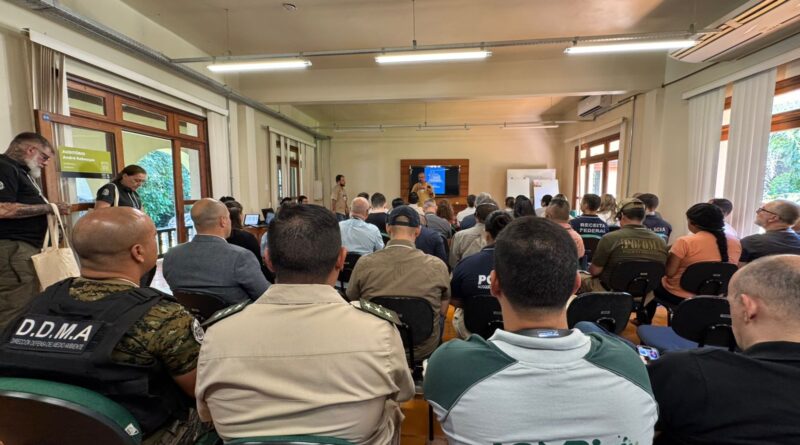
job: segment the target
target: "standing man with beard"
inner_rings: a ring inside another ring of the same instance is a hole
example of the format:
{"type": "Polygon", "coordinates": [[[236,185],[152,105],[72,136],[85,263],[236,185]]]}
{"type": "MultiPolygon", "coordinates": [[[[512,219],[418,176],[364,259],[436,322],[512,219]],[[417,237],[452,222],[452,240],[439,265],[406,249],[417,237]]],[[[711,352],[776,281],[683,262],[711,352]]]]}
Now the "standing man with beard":
{"type": "MultiPolygon", "coordinates": [[[[55,150],[45,138],[37,134],[26,132],[18,135],[13,139],[5,153],[0,156],[0,331],[11,320],[15,319],[32,298],[38,294],[40,285],[30,257],[40,252],[47,229],[47,214],[52,213],[52,209],[44,197],[35,179],[40,177],[41,171],[55,155],[55,150]]],[[[61,214],[68,214],[70,206],[66,203],[56,203],[61,214]]]]}

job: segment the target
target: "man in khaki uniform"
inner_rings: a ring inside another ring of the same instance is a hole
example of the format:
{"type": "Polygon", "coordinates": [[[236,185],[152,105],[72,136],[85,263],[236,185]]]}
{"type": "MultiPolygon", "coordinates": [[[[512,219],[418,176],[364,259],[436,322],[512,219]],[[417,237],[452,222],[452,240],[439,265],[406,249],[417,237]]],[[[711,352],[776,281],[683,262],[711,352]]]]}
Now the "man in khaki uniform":
{"type": "Polygon", "coordinates": [[[426,181],[426,177],[424,172],[420,172],[418,175],[418,182],[412,186],[411,193],[416,193],[419,198],[418,206],[422,206],[427,200],[435,198],[435,193],[431,184],[426,181]]]}
{"type": "Polygon", "coordinates": [[[336,437],[358,444],[398,444],[403,416],[398,403],[414,397],[414,387],[398,330],[393,324],[346,303],[333,287],[347,252],[341,245],[340,230],[333,213],[320,206],[291,204],[283,207],[271,224],[265,258],[277,281],[256,301],[240,312],[218,322],[207,330],[199,357],[196,393],[199,413],[204,420],[213,420],[217,432],[226,440],[256,436],[311,435],[336,437]]]}
{"type": "Polygon", "coordinates": [[[450,298],[449,275],[446,264],[440,259],[416,249],[415,240],[421,230],[419,216],[410,206],[400,206],[392,209],[387,222],[387,230],[391,238],[385,249],[363,257],[356,263],[348,285],[347,296],[352,301],[360,299],[369,300],[376,297],[387,296],[405,296],[422,298],[429,302],[434,312],[434,323],[432,335],[414,350],[415,360],[421,360],[430,356],[440,343],[442,317],[446,315],[450,298]]]}
{"type": "Polygon", "coordinates": [[[348,201],[347,193],[345,188],[346,182],[345,176],[340,174],[336,176],[336,185],[332,191],[331,200],[332,200],[331,209],[336,215],[337,221],[343,221],[347,219],[349,214],[348,201]]]}

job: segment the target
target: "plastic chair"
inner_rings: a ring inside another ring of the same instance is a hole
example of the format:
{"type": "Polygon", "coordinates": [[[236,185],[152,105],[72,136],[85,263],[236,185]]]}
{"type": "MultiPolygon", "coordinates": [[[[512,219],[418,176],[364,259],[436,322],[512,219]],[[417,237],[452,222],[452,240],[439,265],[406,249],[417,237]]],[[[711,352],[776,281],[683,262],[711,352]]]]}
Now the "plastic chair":
{"type": "Polygon", "coordinates": [[[714,296],[697,296],[686,300],[679,305],[675,311],[671,327],[643,325],[638,328],[637,332],[643,343],[656,348],[663,352],[708,346],[725,347],[732,351],[736,348],[736,342],[732,332],[729,303],[725,298],[714,296]]]}
{"type": "Polygon", "coordinates": [[[577,296],[570,304],[567,310],[568,327],[573,328],[576,323],[583,321],[587,321],[596,323],[608,331],[618,335],[622,333],[627,325],[634,303],[631,295],[624,292],[589,292],[577,296]]]}
{"type": "Polygon", "coordinates": [[[318,444],[333,445],[354,445],[353,443],[343,439],[322,436],[304,435],[292,435],[288,436],[268,436],[234,439],[225,442],[225,445],[255,445],[262,444],[285,445],[314,445],[318,444]]]}
{"type": "Polygon", "coordinates": [[[142,435],[138,423],[127,410],[115,402],[95,392],[81,387],[45,380],[14,378],[0,378],[0,439],[7,445],[53,445],[93,443],[107,445],[137,445],[141,443],[142,435]]]}
{"type": "Polygon", "coordinates": [[[197,320],[201,322],[209,318],[216,312],[231,305],[218,295],[204,292],[191,290],[175,289],[172,296],[193,315],[197,320]]]}
{"type": "Polygon", "coordinates": [[[582,235],[582,240],[584,244],[585,251],[585,255],[584,257],[587,263],[591,263],[592,255],[593,252],[596,251],[601,238],[596,235],[582,235]]]}
{"type": "Polygon", "coordinates": [[[723,262],[701,262],[690,265],[684,272],[680,281],[681,288],[696,295],[726,295],[731,277],[739,268],[734,264],[723,262]]]}
{"type": "Polygon", "coordinates": [[[503,328],[503,318],[500,305],[496,298],[491,295],[478,295],[465,300],[463,309],[464,323],[467,330],[472,333],[479,335],[485,339],[490,338],[496,330],[503,328]]]}
{"type": "Polygon", "coordinates": [[[648,293],[652,292],[660,283],[665,273],[665,266],[661,263],[650,261],[626,261],[616,265],[611,275],[608,285],[612,291],[619,292],[625,292],[629,294],[633,297],[634,305],[632,309],[636,313],[639,320],[646,320],[647,316],[644,309],[644,299],[648,293]]]}
{"type": "Polygon", "coordinates": [[[351,252],[346,255],[344,266],[340,272],[337,280],[339,284],[340,289],[344,290],[345,283],[349,282],[353,270],[356,264],[360,258],[361,254],[351,252]]]}

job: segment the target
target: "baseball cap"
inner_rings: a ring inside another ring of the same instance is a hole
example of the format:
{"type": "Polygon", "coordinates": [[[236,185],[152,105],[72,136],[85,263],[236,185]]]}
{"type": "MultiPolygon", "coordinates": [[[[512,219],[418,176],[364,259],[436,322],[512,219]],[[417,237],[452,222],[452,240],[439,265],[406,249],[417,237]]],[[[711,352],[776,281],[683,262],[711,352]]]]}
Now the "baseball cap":
{"type": "Polygon", "coordinates": [[[617,212],[621,212],[627,208],[640,207],[645,209],[645,204],[640,200],[636,198],[627,198],[619,202],[617,212]]]}
{"type": "Polygon", "coordinates": [[[403,205],[394,208],[389,214],[387,222],[387,225],[407,226],[410,227],[415,228],[420,226],[420,220],[419,215],[416,210],[407,205],[403,205]],[[398,221],[398,217],[405,217],[407,221],[398,221]]]}

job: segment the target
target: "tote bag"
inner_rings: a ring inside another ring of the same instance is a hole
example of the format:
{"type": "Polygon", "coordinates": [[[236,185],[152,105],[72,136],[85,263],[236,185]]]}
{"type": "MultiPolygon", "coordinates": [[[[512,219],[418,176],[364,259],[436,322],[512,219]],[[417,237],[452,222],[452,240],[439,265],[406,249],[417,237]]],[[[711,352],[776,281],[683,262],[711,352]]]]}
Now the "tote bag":
{"type": "Polygon", "coordinates": [[[61,281],[68,278],[80,276],[80,271],[67,237],[64,237],[64,241],[65,247],[61,248],[59,240],[61,231],[63,231],[63,225],[58,208],[55,204],[50,204],[53,210],[53,215],[48,214],[48,230],[45,237],[41,253],[35,255],[31,258],[41,286],[42,290],[57,282],[61,281]]]}

